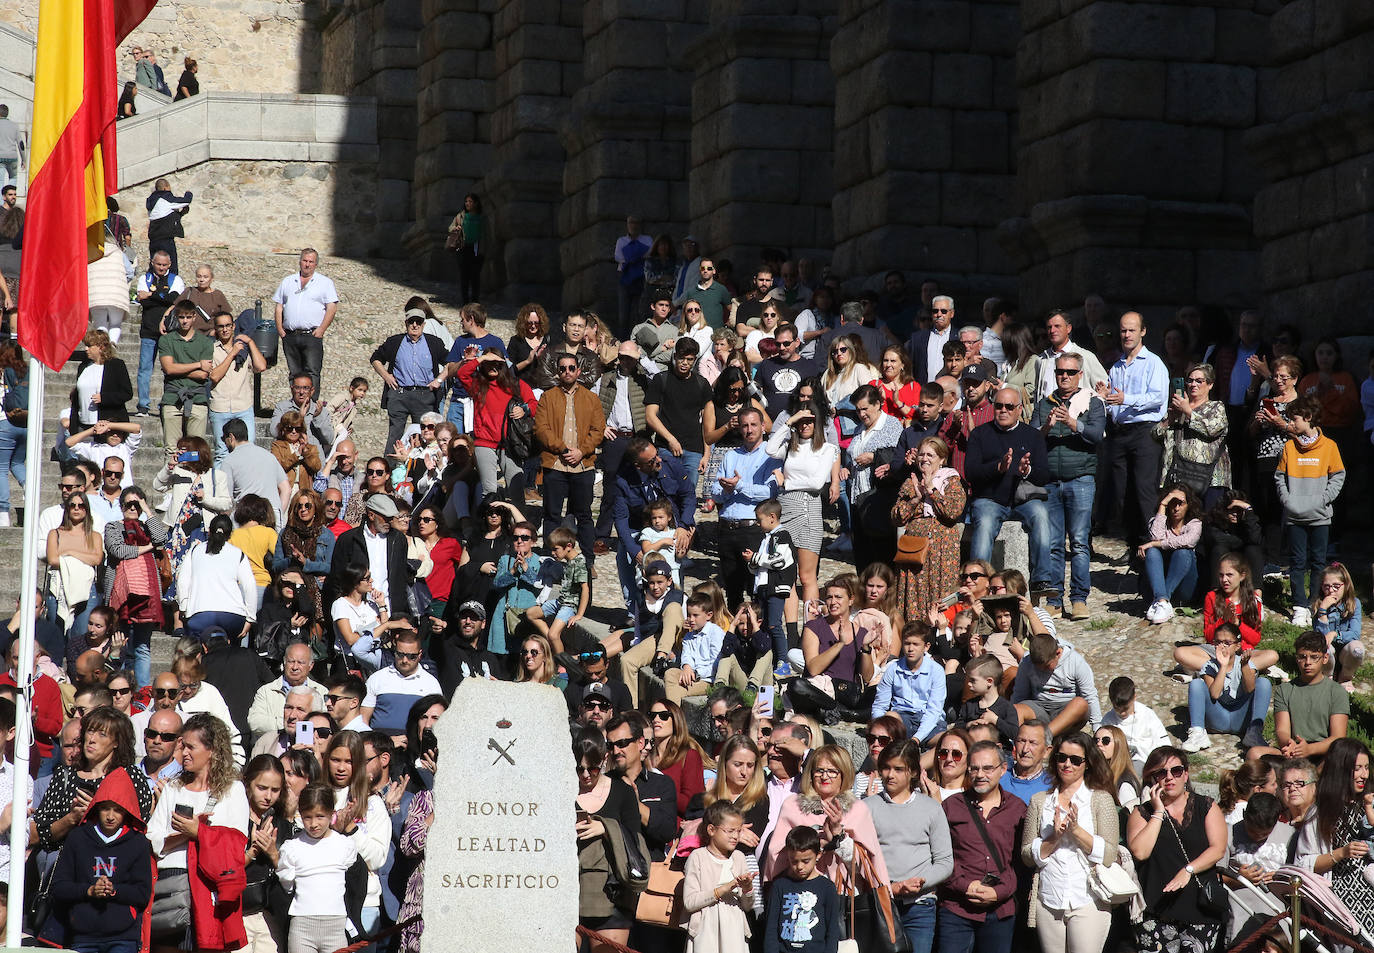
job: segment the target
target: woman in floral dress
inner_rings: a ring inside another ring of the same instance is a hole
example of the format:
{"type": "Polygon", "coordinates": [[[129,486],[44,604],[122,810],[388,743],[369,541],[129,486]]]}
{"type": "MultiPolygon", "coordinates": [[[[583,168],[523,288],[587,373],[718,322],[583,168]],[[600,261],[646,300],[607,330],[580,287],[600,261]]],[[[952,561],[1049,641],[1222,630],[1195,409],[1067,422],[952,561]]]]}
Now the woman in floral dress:
{"type": "Polygon", "coordinates": [[[906,534],[925,537],[929,540],[923,567],[918,571],[898,565],[897,597],[899,609],[904,621],[925,620],[930,607],[945,595],[957,589],[962,528],[961,519],[966,506],[966,493],[957,471],[948,466],[950,451],[944,440],[938,437],[930,437],[918,444],[915,471],[904,481],[892,511],[893,522],[903,526],[906,534]]]}

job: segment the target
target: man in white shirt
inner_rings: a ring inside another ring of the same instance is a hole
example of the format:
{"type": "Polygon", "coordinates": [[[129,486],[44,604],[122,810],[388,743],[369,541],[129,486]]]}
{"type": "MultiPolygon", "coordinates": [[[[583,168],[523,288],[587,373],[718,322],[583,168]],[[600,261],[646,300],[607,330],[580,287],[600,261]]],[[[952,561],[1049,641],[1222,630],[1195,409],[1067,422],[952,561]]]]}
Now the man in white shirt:
{"type": "Polygon", "coordinates": [[[1057,387],[1054,372],[1057,358],[1064,353],[1074,353],[1080,355],[1083,361],[1079,385],[1095,392],[1098,384],[1107,382],[1108,376],[1095,354],[1082,348],[1070,340],[1072,322],[1066,312],[1056,311],[1045,321],[1050,344],[1040,356],[1039,379],[1034,397],[1037,401],[1050,395],[1057,387]]]}
{"type": "Polygon", "coordinates": [[[273,296],[277,330],[287,362],[289,375],[293,377],[302,372],[310,373],[315,397],[319,397],[319,385],[323,356],[323,338],[336,314],[339,298],[332,279],[316,273],[319,256],[315,249],[306,247],[300,254],[299,271],[283,279],[273,296]]]}
{"type": "Polygon", "coordinates": [[[944,365],[943,347],[950,339],[955,304],[950,296],[938,295],[932,301],[932,327],[927,330],[916,330],[910,339],[908,349],[911,358],[913,378],[922,383],[932,380],[939,374],[944,365]]]}
{"type": "Polygon", "coordinates": [[[328,692],[325,697],[328,712],[338,725],[340,730],[350,730],[360,732],[370,730],[370,726],[361,709],[367,693],[366,688],[362,680],[356,676],[350,675],[340,678],[335,678],[328,683],[328,692]]]}
{"type": "Polygon", "coordinates": [[[366,694],[359,714],[374,730],[390,735],[393,739],[406,736],[406,724],[411,706],[419,699],[429,694],[442,694],[442,690],[436,677],[419,666],[422,654],[419,632],[402,630],[395,635],[394,663],[375,672],[366,681],[366,694]]]}
{"type": "Polygon", "coordinates": [[[262,736],[282,729],[284,722],[284,704],[288,694],[297,689],[306,689],[314,699],[314,704],[306,709],[307,713],[322,706],[326,690],[324,686],[309,677],[313,660],[310,646],[300,641],[287,646],[284,653],[281,679],[260,686],[255,694],[247,716],[249,730],[255,741],[262,736]]]}

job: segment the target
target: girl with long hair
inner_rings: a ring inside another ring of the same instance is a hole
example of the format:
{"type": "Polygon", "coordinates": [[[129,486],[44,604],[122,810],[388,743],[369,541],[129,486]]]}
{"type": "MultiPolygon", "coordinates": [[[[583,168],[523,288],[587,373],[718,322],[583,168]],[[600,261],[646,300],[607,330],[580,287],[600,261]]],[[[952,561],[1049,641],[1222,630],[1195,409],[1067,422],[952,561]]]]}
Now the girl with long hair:
{"type": "Polygon", "coordinates": [[[923,792],[937,802],[942,802],[949,797],[969,789],[972,779],[968,772],[969,755],[973,744],[971,737],[964,728],[956,726],[947,730],[941,735],[934,751],[929,753],[933,756],[933,769],[922,773],[920,780],[923,792]]]}
{"type": "Polygon", "coordinates": [[[249,835],[245,855],[244,926],[248,939],[245,949],[250,953],[279,953],[286,940],[284,925],[277,917],[286,907],[286,895],[274,877],[281,846],[291,835],[291,824],[280,812],[287,779],[282,762],[273,755],[263,754],[255,757],[245,766],[242,777],[249,808],[249,835]]]}
{"type": "Polygon", "coordinates": [[[338,572],[341,594],[330,609],[335,634],[335,649],[340,654],[350,656],[370,671],[381,668],[383,661],[381,644],[387,631],[410,627],[404,618],[392,619],[383,594],[374,588],[371,571],[365,566],[349,565],[338,572]]]}
{"type": "Polygon", "coordinates": [[[53,575],[60,584],[56,594],[58,613],[67,636],[85,630],[90,611],[95,605],[97,572],[103,560],[104,551],[102,537],[94,531],[89,499],[86,494],[75,493],[62,503],[61,523],[47,534],[45,558],[48,566],[58,571],[65,557],[72,562],[73,572],[58,572],[53,575]],[[89,568],[89,579],[76,570],[80,567],[89,568]],[[68,583],[69,578],[81,581],[68,583]]]}
{"type": "Polygon", "coordinates": [[[257,590],[255,608],[260,609],[264,593],[272,581],[268,566],[270,555],[274,553],[278,542],[275,513],[270,501],[260,495],[246,494],[236,504],[233,515],[235,528],[229,539],[230,543],[240,549],[248,559],[257,590]]]}
{"type": "MultiPolygon", "coordinates": [[[[817,568],[824,541],[823,506],[827,500],[832,506],[840,497],[840,462],[838,445],[825,440],[826,416],[823,409],[811,401],[791,407],[784,426],[775,427],[766,444],[766,452],[783,463],[773,472],[780,488],[779,501],[782,507],[781,525],[791,535],[796,551],[798,575],[796,595],[804,606],[819,598],[817,568]]],[[[798,616],[796,599],[790,599],[787,618],[794,639],[798,616]]]]}
{"type": "Polygon", "coordinates": [[[1034,873],[1030,894],[1028,924],[1035,927],[1044,949],[1073,953],[1101,953],[1112,922],[1112,906],[1094,898],[1087,885],[1092,862],[1110,866],[1118,859],[1119,825],[1115,782],[1105,760],[1089,735],[1080,732],[1056,738],[1050,759],[1053,781],[1050,791],[1034,794],[1027,811],[1021,845],[1021,859],[1034,873]]]}
{"type": "Polygon", "coordinates": [[[1242,820],[1245,808],[1250,798],[1256,793],[1278,794],[1277,774],[1272,763],[1263,759],[1247,760],[1235,769],[1222,770],[1218,781],[1219,793],[1218,803],[1225,815],[1226,823],[1230,825],[1242,820]]]}
{"type": "Polygon", "coordinates": [[[1374,825],[1374,805],[1369,797],[1371,764],[1370,752],[1362,742],[1347,737],[1334,740],[1326,752],[1316,784],[1315,807],[1312,817],[1300,826],[1297,844],[1297,864],[1327,877],[1336,893],[1360,922],[1367,927],[1374,925],[1374,886],[1363,876],[1369,853],[1368,832],[1374,825]]]}
{"type": "Polygon", "coordinates": [[[1103,725],[1096,730],[1094,741],[1098,752],[1106,762],[1117,801],[1123,809],[1130,810],[1139,802],[1141,783],[1135,772],[1130,752],[1129,742],[1121,728],[1115,725],[1103,725]]]}
{"type": "Polygon", "coordinates": [[[258,599],[257,585],[250,561],[240,549],[229,542],[234,526],[229,516],[218,515],[211,521],[207,541],[191,546],[177,573],[177,597],[188,635],[203,639],[202,633],[212,626],[221,626],[232,640],[245,634],[250,623],[256,619],[258,599]]]}
{"type": "Polygon", "coordinates": [[[457,213],[447,231],[459,233],[462,237],[457,253],[459,258],[461,299],[463,304],[480,302],[481,292],[481,273],[486,251],[486,223],[480,197],[473,191],[464,196],[463,209],[457,213]]]}
{"type": "Polygon", "coordinates": [[[774,300],[769,300],[764,303],[760,312],[758,328],[750,331],[744,340],[743,351],[748,361],[757,364],[764,359],[759,346],[764,339],[773,339],[776,329],[785,319],[785,313],[782,305],[774,300]]]}
{"type": "Polygon", "coordinates": [[[559,678],[557,663],[554,659],[552,646],[547,637],[539,633],[528,634],[521,642],[519,650],[519,661],[516,672],[515,682],[533,682],[539,684],[556,684],[559,678]]]}
{"type": "Polygon", "coordinates": [[[857,589],[855,604],[854,621],[869,631],[868,646],[874,654],[874,669],[873,680],[879,679],[888,662],[901,653],[901,631],[904,625],[897,599],[898,588],[896,575],[886,563],[875,562],[864,568],[856,577],[857,589]]]}
{"type": "Polygon", "coordinates": [[[705,792],[704,808],[723,801],[732,805],[743,818],[737,849],[744,855],[754,881],[753,916],[758,917],[763,911],[757,851],[770,819],[770,803],[766,789],[766,775],[761,751],[745,734],[733,734],[724,742],[717,759],[717,770],[714,784],[705,792]]]}
{"type": "Polygon", "coordinates": [[[864,737],[868,747],[868,754],[856,773],[853,794],[861,798],[878,794],[885,786],[879,772],[883,754],[890,746],[903,744],[907,734],[904,723],[899,716],[891,711],[870,720],[864,737]]]}
{"type": "Polygon", "coordinates": [[[706,471],[706,486],[712,485],[721,462],[728,451],[740,447],[743,442],[739,429],[739,415],[749,408],[759,411],[765,433],[771,428],[771,421],[762,402],[750,395],[748,374],[735,367],[725,367],[715,379],[712,400],[703,407],[702,416],[703,441],[710,450],[706,471]]]}
{"type": "Polygon", "coordinates": [[[704,793],[704,759],[700,748],[688,733],[685,717],[680,706],[674,702],[664,699],[653,702],[648,713],[652,743],[652,767],[674,780],[677,793],[677,812],[680,819],[684,818],[687,808],[693,797],[704,793]]]}
{"type": "Polygon", "coordinates": [[[364,934],[371,934],[381,917],[381,886],[377,873],[386,862],[390,850],[391,824],[389,811],[382,797],[372,793],[366,753],[362,737],[356,731],[342,730],[333,734],[323,756],[324,780],[334,791],[335,820],[332,826],[334,830],[351,838],[368,871],[366,892],[359,927],[364,934]]]}
{"type": "Polygon", "coordinates": [[[1328,648],[1328,661],[1326,671],[1349,692],[1353,690],[1353,675],[1363,662],[1366,650],[1361,640],[1362,616],[1361,602],[1356,595],[1352,578],[1343,563],[1336,562],[1329,565],[1323,572],[1320,590],[1313,593],[1312,606],[1313,629],[1326,637],[1328,648]]]}
{"type": "Polygon", "coordinates": [[[1146,613],[1146,619],[1153,624],[1162,624],[1174,618],[1175,612],[1172,601],[1176,596],[1185,601],[1191,601],[1197,582],[1196,549],[1201,537],[1202,523],[1202,507],[1197,495],[1186,483],[1173,483],[1165,486],[1160,493],[1157,512],[1148,523],[1149,539],[1138,547],[1137,555],[1144,560],[1146,574],[1152,593],[1153,601],[1146,613]]]}
{"type": "Polygon", "coordinates": [[[1004,384],[1021,392],[1023,409],[1029,414],[1037,404],[1040,396],[1037,389],[1040,373],[1040,358],[1036,352],[1034,332],[1028,324],[1016,322],[1006,326],[1001,335],[1005,360],[1004,384]]]}
{"type": "Polygon", "coordinates": [[[1278,652],[1259,648],[1264,610],[1260,596],[1253,584],[1248,563],[1239,553],[1228,553],[1219,560],[1216,588],[1208,592],[1204,602],[1203,631],[1206,644],[1178,646],[1174,652],[1174,659],[1189,681],[1215,656],[1214,642],[1218,626],[1227,621],[1238,628],[1242,644],[1241,651],[1250,653],[1250,663],[1257,672],[1263,672],[1278,663],[1278,652]]]}
{"type": "MultiPolygon", "coordinates": [[[[610,866],[606,859],[607,824],[618,825],[624,837],[632,843],[641,832],[641,817],[635,791],[622,780],[605,772],[606,744],[599,729],[591,729],[574,737],[572,752],[576,765],[578,786],[577,803],[580,818],[576,827],[580,876],[584,885],[579,904],[579,919],[582,925],[621,945],[627,942],[635,914],[633,903],[614,899],[606,892],[604,881],[610,866]]],[[[616,947],[597,941],[590,944],[590,953],[611,953],[616,947]]]]}

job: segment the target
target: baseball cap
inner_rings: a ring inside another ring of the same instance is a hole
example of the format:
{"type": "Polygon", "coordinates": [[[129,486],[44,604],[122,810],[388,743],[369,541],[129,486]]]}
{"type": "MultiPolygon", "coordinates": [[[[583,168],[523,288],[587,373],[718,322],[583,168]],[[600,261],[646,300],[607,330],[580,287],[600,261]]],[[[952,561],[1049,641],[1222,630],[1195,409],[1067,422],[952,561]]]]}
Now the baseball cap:
{"type": "Polygon", "coordinates": [[[961,380],[971,380],[982,383],[990,379],[986,369],[981,362],[966,366],[963,370],[961,376],[961,380]]]}
{"type": "Polygon", "coordinates": [[[476,600],[468,600],[461,604],[458,611],[459,616],[465,615],[470,615],[483,621],[485,621],[487,617],[485,609],[482,603],[476,600]]]}
{"type": "Polygon", "coordinates": [[[582,698],[583,702],[592,697],[599,697],[608,702],[612,702],[611,693],[607,684],[603,682],[597,681],[589,684],[583,689],[582,698]]]}

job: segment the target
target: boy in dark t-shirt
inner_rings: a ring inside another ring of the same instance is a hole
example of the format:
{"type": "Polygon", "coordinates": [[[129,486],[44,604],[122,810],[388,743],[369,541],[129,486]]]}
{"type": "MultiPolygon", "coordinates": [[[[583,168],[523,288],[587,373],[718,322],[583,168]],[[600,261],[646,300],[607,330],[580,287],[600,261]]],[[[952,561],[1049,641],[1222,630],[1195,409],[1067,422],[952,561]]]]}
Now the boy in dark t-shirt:
{"type": "Polygon", "coordinates": [[[788,870],[773,881],[768,900],[767,927],[764,936],[764,953],[836,953],[843,930],[841,901],[834,884],[815,870],[820,851],[820,839],[817,831],[810,827],[797,827],[788,832],[785,843],[788,856],[788,870]]]}

